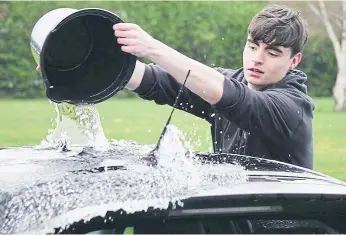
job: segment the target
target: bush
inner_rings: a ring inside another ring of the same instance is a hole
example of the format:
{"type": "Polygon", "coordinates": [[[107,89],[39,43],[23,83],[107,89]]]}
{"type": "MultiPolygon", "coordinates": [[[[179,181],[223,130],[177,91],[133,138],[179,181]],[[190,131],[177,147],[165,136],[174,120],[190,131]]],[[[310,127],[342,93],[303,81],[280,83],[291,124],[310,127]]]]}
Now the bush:
{"type": "Polygon", "coordinates": [[[311,96],[318,97],[328,97],[332,95],[332,89],[334,85],[336,79],[337,73],[337,64],[333,47],[331,41],[327,38],[315,37],[310,40],[307,45],[303,53],[303,58],[301,63],[298,67],[306,73],[308,77],[308,92],[311,96]]]}

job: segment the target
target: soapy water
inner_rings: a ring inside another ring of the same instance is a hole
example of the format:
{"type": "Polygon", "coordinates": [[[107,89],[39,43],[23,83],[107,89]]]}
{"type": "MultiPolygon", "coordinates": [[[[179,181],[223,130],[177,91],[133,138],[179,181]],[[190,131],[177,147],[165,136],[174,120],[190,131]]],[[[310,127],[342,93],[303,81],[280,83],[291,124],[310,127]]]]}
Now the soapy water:
{"type": "MultiPolygon", "coordinates": [[[[231,187],[246,181],[246,172],[241,166],[229,164],[202,163],[198,161],[190,144],[183,133],[173,125],[169,125],[157,154],[157,166],[152,166],[143,160],[155,145],[140,145],[135,142],[116,140],[109,142],[105,140],[101,126],[88,130],[95,136],[85,135],[90,138],[68,139],[69,143],[87,143],[88,145],[81,148],[69,145],[70,152],[57,151],[49,143],[55,145],[59,139],[57,138],[36,147],[36,151],[46,150],[45,156],[48,157],[47,151],[55,156],[60,155],[62,159],[74,159],[76,170],[82,161],[84,165],[83,169],[89,169],[93,167],[104,167],[104,171],[96,171],[92,173],[87,173],[83,170],[69,171],[62,174],[57,166],[52,166],[57,172],[50,175],[59,175],[60,177],[55,178],[46,177],[2,199],[4,203],[3,209],[0,213],[0,218],[3,222],[0,228],[1,233],[49,233],[54,232],[54,228],[63,228],[74,222],[82,220],[87,221],[96,216],[105,216],[107,211],[116,211],[121,209],[128,213],[144,210],[150,208],[167,209],[170,203],[182,206],[180,200],[224,186],[231,187]],[[101,149],[94,146],[90,140],[101,140],[97,146],[102,146],[101,149]],[[94,132],[89,130],[99,130],[94,132]],[[114,166],[118,166],[115,171],[114,166]]],[[[87,115],[97,115],[88,120],[96,121],[99,117],[98,113],[91,112],[87,115]]],[[[70,124],[76,119],[59,119],[62,125],[68,120],[70,124]]],[[[65,126],[56,127],[63,131],[65,126]]],[[[101,122],[95,122],[98,126],[101,122]]]]}

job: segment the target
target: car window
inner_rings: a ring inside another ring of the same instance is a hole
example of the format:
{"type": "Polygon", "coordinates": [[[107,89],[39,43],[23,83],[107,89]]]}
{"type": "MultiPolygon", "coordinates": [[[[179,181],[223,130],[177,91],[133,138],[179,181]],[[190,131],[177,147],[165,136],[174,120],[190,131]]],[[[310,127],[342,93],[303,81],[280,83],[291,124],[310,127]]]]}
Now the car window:
{"type": "Polygon", "coordinates": [[[123,221],[119,223],[114,222],[112,225],[108,224],[106,229],[102,229],[102,225],[97,224],[98,229],[93,230],[90,224],[85,226],[92,230],[87,232],[89,234],[170,234],[298,234],[331,234],[346,233],[346,229],[344,223],[346,217],[322,217],[311,219],[290,219],[270,218],[266,219],[248,218],[231,218],[223,216],[224,217],[185,219],[166,219],[156,220],[147,219],[123,221]]]}
{"type": "Polygon", "coordinates": [[[304,234],[308,233],[309,234],[331,234],[340,233],[337,229],[330,226],[322,220],[308,220],[310,219],[305,220],[303,219],[299,220],[285,219],[287,220],[273,219],[264,219],[266,220],[260,219],[262,220],[247,220],[249,227],[248,232],[252,234],[298,234],[296,233],[304,234]]]}

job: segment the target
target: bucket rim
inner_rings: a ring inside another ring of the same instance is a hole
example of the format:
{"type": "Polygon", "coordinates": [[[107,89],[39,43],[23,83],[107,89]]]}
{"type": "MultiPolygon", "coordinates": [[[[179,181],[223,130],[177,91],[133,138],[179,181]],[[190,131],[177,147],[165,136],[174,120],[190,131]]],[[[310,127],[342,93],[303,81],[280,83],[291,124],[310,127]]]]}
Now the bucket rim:
{"type": "Polygon", "coordinates": [[[126,85],[130,79],[134,71],[136,64],[137,56],[129,53],[123,52],[125,63],[127,69],[122,68],[119,73],[122,78],[120,83],[116,83],[115,81],[102,91],[96,94],[92,95],[86,100],[82,100],[78,99],[74,100],[68,99],[56,99],[52,94],[53,87],[54,88],[48,79],[45,69],[44,55],[46,51],[47,47],[47,43],[51,37],[53,33],[61,27],[66,23],[78,17],[89,15],[94,15],[106,18],[112,22],[112,24],[124,22],[120,17],[111,11],[100,8],[83,8],[71,14],[66,17],[57,24],[54,28],[50,30],[42,46],[40,57],[40,64],[42,77],[46,87],[46,95],[48,99],[55,103],[59,103],[80,104],[95,104],[100,103],[110,98],[115,95],[118,91],[123,89],[126,85]]]}

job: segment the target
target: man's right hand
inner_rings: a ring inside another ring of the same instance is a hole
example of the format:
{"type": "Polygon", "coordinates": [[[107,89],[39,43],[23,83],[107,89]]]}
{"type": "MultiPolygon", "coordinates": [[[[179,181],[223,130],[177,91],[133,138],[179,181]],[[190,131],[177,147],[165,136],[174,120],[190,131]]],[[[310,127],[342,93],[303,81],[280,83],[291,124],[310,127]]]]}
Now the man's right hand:
{"type": "Polygon", "coordinates": [[[41,70],[40,66],[39,65],[36,67],[36,71],[40,72],[41,70]]]}

